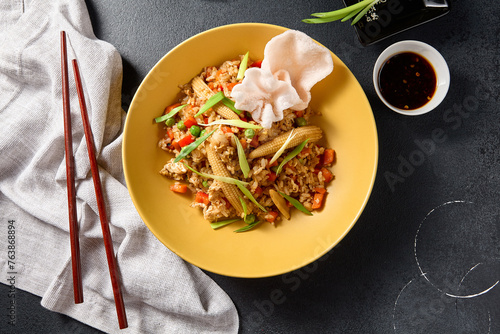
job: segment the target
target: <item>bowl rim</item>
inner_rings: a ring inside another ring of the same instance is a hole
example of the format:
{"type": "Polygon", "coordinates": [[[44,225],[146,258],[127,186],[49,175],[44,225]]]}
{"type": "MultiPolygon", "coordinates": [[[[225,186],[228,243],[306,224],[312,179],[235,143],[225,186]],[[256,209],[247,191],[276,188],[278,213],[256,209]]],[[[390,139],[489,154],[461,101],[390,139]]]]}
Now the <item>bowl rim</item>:
{"type": "Polygon", "coordinates": [[[404,40],[393,44],[389,46],[380,54],[375,63],[373,70],[373,84],[376,92],[380,100],[390,109],[398,113],[409,116],[418,116],[429,112],[433,110],[443,101],[446,96],[450,86],[450,72],[446,61],[439,51],[427,43],[415,40],[404,40]],[[378,84],[378,80],[381,69],[386,60],[395,55],[404,52],[414,52],[425,58],[431,64],[435,71],[437,79],[436,86],[436,90],[431,100],[422,106],[416,109],[408,110],[398,108],[392,105],[383,97],[378,84]]]}

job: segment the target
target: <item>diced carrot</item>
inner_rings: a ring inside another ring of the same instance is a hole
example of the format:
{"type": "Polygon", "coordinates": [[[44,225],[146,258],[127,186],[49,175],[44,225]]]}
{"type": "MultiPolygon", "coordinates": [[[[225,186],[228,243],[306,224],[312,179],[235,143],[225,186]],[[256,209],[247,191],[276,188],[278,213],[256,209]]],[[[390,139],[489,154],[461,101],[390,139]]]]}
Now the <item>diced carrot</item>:
{"type": "Polygon", "coordinates": [[[297,110],[296,112],[295,110],[295,115],[298,117],[303,117],[303,114],[304,110],[297,110]]]}
{"type": "Polygon", "coordinates": [[[184,121],[184,125],[188,128],[189,128],[194,125],[197,125],[198,124],[196,120],[193,116],[191,116],[187,117],[184,121]]]}
{"type": "Polygon", "coordinates": [[[260,68],[262,63],[262,60],[259,60],[254,62],[249,66],[252,67],[256,67],[260,68]]]}
{"type": "Polygon", "coordinates": [[[170,127],[168,128],[167,129],[167,133],[171,141],[172,140],[174,139],[174,133],[171,127],[170,127]]]}
{"type": "Polygon", "coordinates": [[[178,145],[181,147],[182,147],[186,146],[190,144],[194,141],[193,136],[189,135],[187,135],[178,141],[178,145]]]}
{"type": "Polygon", "coordinates": [[[222,124],[221,129],[222,131],[227,134],[228,133],[233,133],[233,132],[231,128],[231,127],[223,125],[222,124]]]}
{"type": "Polygon", "coordinates": [[[314,190],[315,192],[324,194],[326,191],[326,189],[322,187],[318,187],[314,188],[314,190]]]}
{"type": "Polygon", "coordinates": [[[335,162],[335,151],[332,149],[327,149],[324,151],[323,160],[323,164],[327,166],[329,166],[333,163],[335,162]]]}
{"type": "Polygon", "coordinates": [[[317,209],[321,208],[323,202],[324,194],[325,193],[320,193],[318,192],[314,194],[313,200],[312,209],[317,209]]]}
{"type": "Polygon", "coordinates": [[[251,143],[250,141],[250,146],[254,147],[255,148],[259,146],[259,144],[258,135],[255,135],[252,139],[251,143]]]}
{"type": "Polygon", "coordinates": [[[244,150],[245,149],[247,148],[247,143],[245,139],[243,138],[242,138],[239,140],[244,150]]]}
{"type": "Polygon", "coordinates": [[[219,78],[222,74],[226,72],[226,70],[220,69],[216,72],[215,78],[216,76],[216,80],[219,80],[219,78]]]}
{"type": "Polygon", "coordinates": [[[257,186],[254,192],[254,195],[257,197],[261,195],[262,195],[263,191],[263,189],[259,186],[257,186]]]}
{"type": "Polygon", "coordinates": [[[303,158],[309,155],[311,151],[311,148],[310,147],[307,147],[303,148],[301,152],[297,155],[301,158],[303,158]]]}
{"type": "Polygon", "coordinates": [[[178,142],[179,141],[172,141],[172,147],[173,145],[175,149],[179,151],[181,150],[181,148],[178,142]]]}
{"type": "Polygon", "coordinates": [[[330,182],[333,178],[333,174],[327,169],[323,167],[321,170],[321,171],[326,183],[330,182]]]}
{"type": "Polygon", "coordinates": [[[202,203],[207,205],[210,203],[209,200],[209,196],[205,192],[199,191],[196,194],[195,198],[195,202],[198,203],[202,203]]]}
{"type": "Polygon", "coordinates": [[[276,173],[275,173],[271,171],[268,175],[267,178],[270,182],[274,182],[275,181],[277,177],[276,173]]]}
{"type": "Polygon", "coordinates": [[[226,86],[229,91],[233,91],[232,90],[237,84],[239,84],[239,82],[235,82],[233,83],[228,83],[226,86]]]}
{"type": "Polygon", "coordinates": [[[186,193],[187,191],[187,185],[183,184],[176,183],[170,186],[170,190],[177,193],[186,193]]]}
{"type": "Polygon", "coordinates": [[[274,211],[270,211],[269,211],[267,216],[266,214],[266,220],[271,223],[273,223],[275,221],[279,214],[277,213],[279,212],[274,211]]]}
{"type": "Polygon", "coordinates": [[[175,103],[171,105],[166,107],[163,114],[165,115],[167,114],[175,108],[181,105],[181,103],[175,103]]]}

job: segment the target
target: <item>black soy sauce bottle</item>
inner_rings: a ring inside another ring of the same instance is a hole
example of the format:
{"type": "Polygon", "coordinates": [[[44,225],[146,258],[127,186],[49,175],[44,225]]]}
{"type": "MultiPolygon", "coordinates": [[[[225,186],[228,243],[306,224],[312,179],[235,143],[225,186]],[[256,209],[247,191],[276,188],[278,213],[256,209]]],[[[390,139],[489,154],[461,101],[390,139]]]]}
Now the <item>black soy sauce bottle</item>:
{"type": "MultiPolygon", "coordinates": [[[[380,0],[374,7],[370,9],[366,15],[355,25],[355,30],[362,45],[367,46],[395,34],[419,25],[447,14],[450,10],[450,0],[380,0]]],[[[343,0],[345,5],[348,6],[358,3],[358,0],[343,0]]]]}

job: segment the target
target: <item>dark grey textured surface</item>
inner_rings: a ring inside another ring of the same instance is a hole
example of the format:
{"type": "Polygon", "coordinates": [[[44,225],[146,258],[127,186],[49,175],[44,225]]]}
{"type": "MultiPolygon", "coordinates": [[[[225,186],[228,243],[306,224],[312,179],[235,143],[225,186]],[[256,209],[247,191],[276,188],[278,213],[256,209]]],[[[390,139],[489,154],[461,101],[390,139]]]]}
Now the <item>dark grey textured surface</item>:
{"type": "MultiPolygon", "coordinates": [[[[371,197],[361,218],[343,241],[321,260],[292,273],[266,279],[235,279],[208,273],[232,298],[240,314],[242,333],[500,333],[500,285],[482,293],[500,280],[499,184],[500,180],[499,127],[500,3],[496,1],[454,1],[452,11],[444,17],[365,48],[361,47],[352,28],[347,24],[306,25],[299,21],[312,12],[334,9],[342,5],[341,0],[323,0],[251,1],[233,0],[133,1],[87,0],[96,36],[116,46],[123,57],[124,69],[123,106],[127,108],[136,89],[147,72],[165,53],[190,36],[218,25],[240,22],[265,22],[301,30],[328,47],[343,60],[360,82],[370,101],[378,127],[380,151],[377,177],[371,197]],[[390,44],[405,39],[416,39],[430,44],[439,50],[447,61],[451,72],[451,88],[444,102],[432,113],[416,117],[402,116],[387,109],[377,98],[371,81],[373,64],[382,50],[390,44]]],[[[45,311],[39,305],[39,298],[19,291],[19,321],[14,333],[92,333],[96,331],[63,316],[45,311]]],[[[7,332],[6,317],[0,317],[0,332],[7,332]]],[[[6,295],[8,288],[0,285],[0,295],[6,295]]],[[[0,298],[0,309],[5,311],[4,298],[0,298]]]]}

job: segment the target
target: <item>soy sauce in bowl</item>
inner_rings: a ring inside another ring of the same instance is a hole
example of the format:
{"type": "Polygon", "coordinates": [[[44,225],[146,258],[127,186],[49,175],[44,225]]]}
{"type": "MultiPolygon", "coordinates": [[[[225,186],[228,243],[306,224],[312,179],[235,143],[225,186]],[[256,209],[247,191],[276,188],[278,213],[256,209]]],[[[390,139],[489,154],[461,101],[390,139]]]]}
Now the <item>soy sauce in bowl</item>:
{"type": "Polygon", "coordinates": [[[376,92],[381,101],[390,109],[398,113],[409,116],[415,116],[424,114],[433,110],[445,99],[450,85],[450,73],[445,59],[435,48],[423,42],[412,40],[408,40],[395,43],[386,48],[378,57],[373,68],[373,84],[376,92]]]}
{"type": "Polygon", "coordinates": [[[417,109],[423,106],[431,100],[436,90],[437,82],[436,74],[434,68],[428,60],[419,54],[412,52],[401,52],[390,57],[381,67],[378,82],[380,92],[385,100],[390,104],[397,108],[404,110],[412,110],[417,109]]]}

